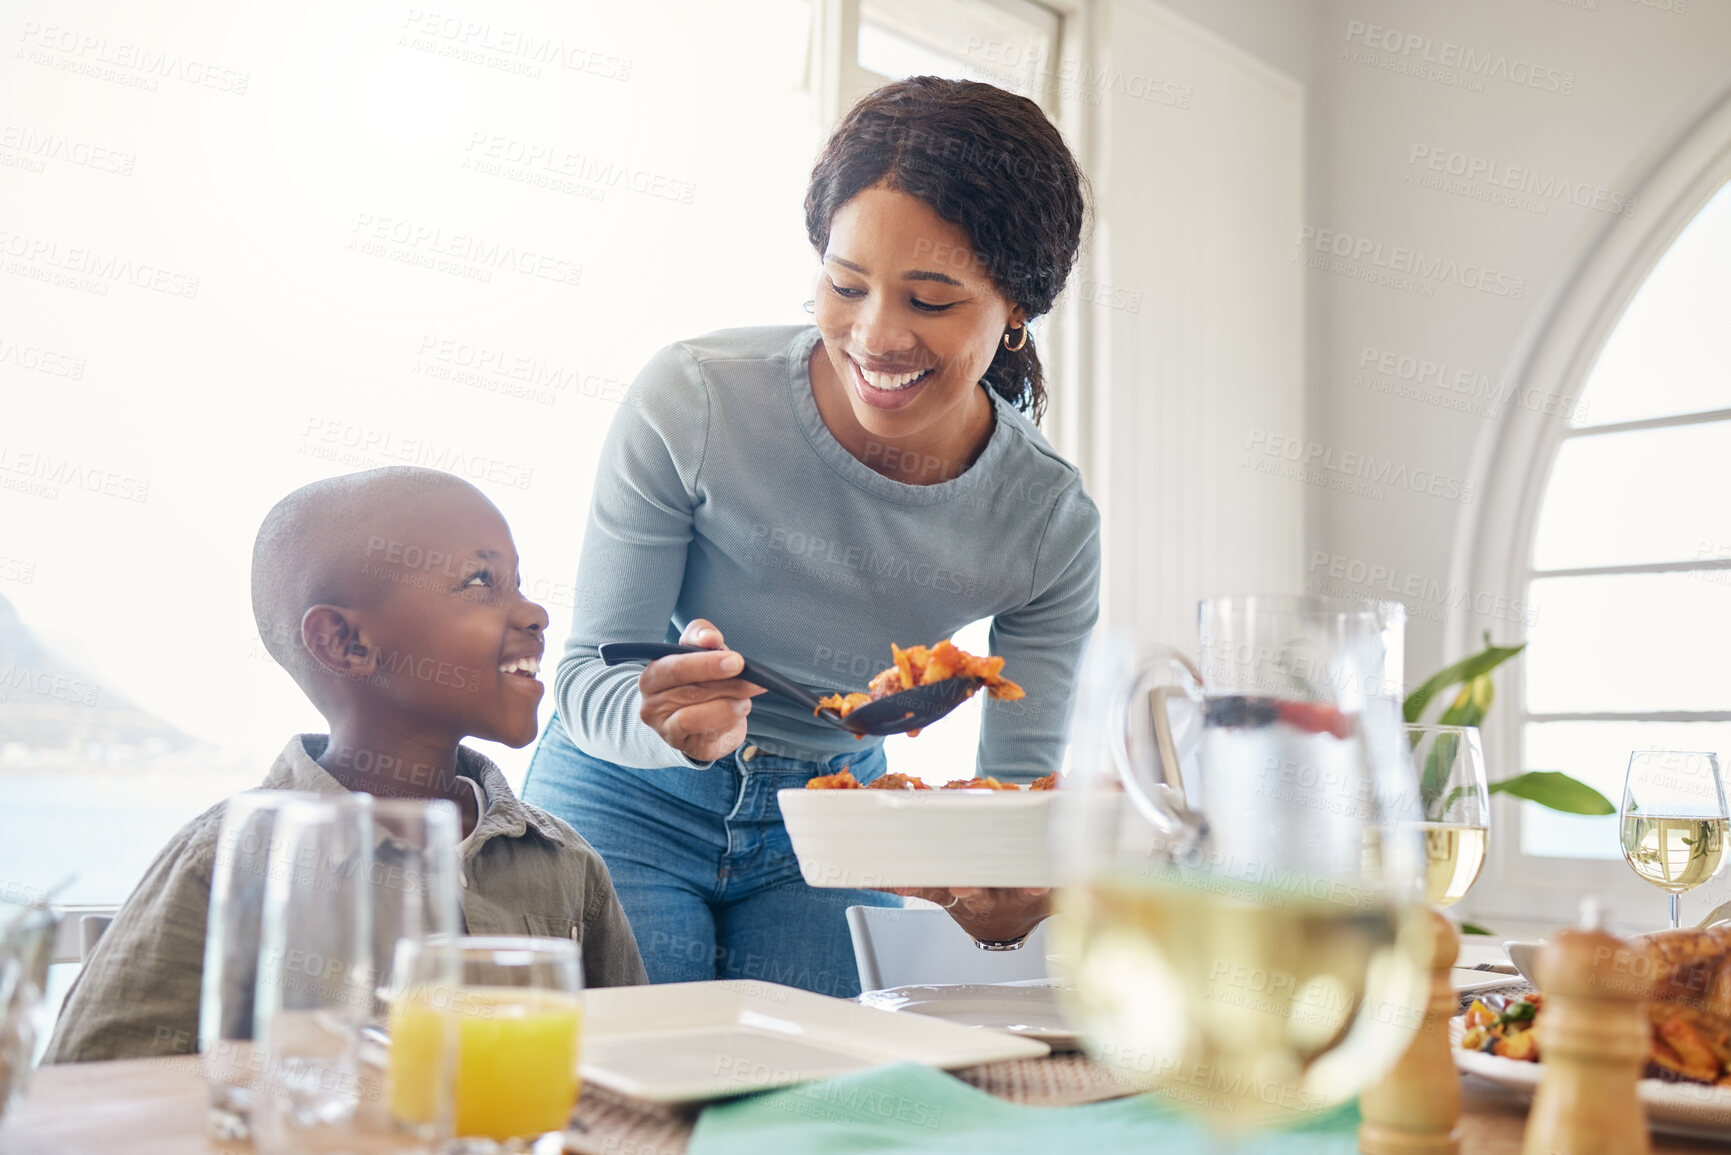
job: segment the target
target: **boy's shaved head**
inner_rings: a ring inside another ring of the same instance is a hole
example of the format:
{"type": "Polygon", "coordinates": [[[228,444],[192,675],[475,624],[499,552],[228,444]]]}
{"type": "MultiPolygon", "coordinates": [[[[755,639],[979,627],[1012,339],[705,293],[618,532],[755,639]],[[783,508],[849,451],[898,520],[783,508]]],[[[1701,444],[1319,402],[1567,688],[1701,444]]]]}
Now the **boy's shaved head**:
{"type": "Polygon", "coordinates": [[[254,544],[251,575],[252,603],[257,626],[268,651],[316,701],[317,696],[308,676],[315,665],[300,642],[301,621],[308,608],[322,604],[367,608],[386,595],[390,584],[369,575],[367,561],[379,541],[401,541],[416,511],[424,511],[431,495],[440,490],[465,490],[484,504],[487,499],[467,481],[446,473],[418,467],[386,467],[326,479],[303,486],[278,502],[265,517],[254,544]]]}

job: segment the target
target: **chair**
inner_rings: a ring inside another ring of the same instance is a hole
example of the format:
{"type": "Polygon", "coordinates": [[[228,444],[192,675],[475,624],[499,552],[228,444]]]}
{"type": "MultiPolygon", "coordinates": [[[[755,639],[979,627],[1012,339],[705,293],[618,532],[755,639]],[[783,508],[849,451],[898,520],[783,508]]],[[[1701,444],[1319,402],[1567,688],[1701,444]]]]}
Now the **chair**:
{"type": "Polygon", "coordinates": [[[119,906],[73,906],[61,908],[61,920],[50,956],[51,964],[77,963],[81,965],[87,961],[97,942],[118,913],[119,906]]]}
{"type": "Polygon", "coordinates": [[[1048,975],[1045,941],[1050,918],[1038,926],[1019,950],[1002,952],[983,951],[942,909],[851,906],[846,911],[862,991],[920,984],[1001,983],[1045,979],[1048,975]]]}
{"type": "Polygon", "coordinates": [[[114,914],[84,914],[80,920],[80,964],[88,961],[98,941],[114,920],[114,914]]]}

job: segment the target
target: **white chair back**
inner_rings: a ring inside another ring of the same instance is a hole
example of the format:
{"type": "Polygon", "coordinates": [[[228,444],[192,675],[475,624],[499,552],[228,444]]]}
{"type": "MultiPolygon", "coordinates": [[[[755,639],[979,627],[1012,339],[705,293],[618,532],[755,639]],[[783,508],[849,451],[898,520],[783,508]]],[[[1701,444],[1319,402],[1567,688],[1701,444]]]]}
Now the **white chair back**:
{"type": "Polygon", "coordinates": [[[1002,983],[1047,978],[1046,934],[1050,919],[1038,926],[1019,950],[999,952],[983,951],[942,909],[851,906],[846,911],[862,991],[921,984],[1002,983]]]}
{"type": "Polygon", "coordinates": [[[50,964],[81,963],[87,961],[96,944],[119,910],[117,906],[80,905],[59,908],[61,917],[50,956],[50,964]]]}

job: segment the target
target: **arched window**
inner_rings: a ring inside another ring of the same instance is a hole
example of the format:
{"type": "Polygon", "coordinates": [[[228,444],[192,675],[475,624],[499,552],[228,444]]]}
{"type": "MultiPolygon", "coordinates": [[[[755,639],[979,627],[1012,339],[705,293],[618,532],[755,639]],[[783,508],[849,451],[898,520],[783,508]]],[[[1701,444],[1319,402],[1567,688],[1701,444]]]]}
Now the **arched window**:
{"type": "MultiPolygon", "coordinates": [[[[1524,718],[1526,766],[1564,769],[1618,800],[1631,750],[1644,749],[1731,751],[1731,472],[1731,185],[1725,186],[1677,238],[1625,310],[1598,357],[1559,445],[1536,523],[1526,601],[1529,619],[1524,718]]],[[[1521,850],[1548,857],[1619,858],[1615,818],[1568,818],[1535,808],[1522,817],[1521,850]]]]}
{"type": "MultiPolygon", "coordinates": [[[[1569,772],[1618,802],[1631,751],[1647,748],[1715,751],[1731,765],[1731,431],[1731,94],[1730,87],[1703,100],[1680,133],[1640,165],[1638,209],[1608,223],[1530,322],[1507,364],[1506,379],[1520,384],[1487,448],[1483,491],[1496,497],[1469,514],[1457,576],[1473,588],[1504,591],[1522,607],[1528,651],[1501,679],[1502,695],[1485,733],[1495,779],[1544,768],[1569,772]]],[[[1523,920],[1568,921],[1583,893],[1609,898],[1613,917],[1626,923],[1659,924],[1665,912],[1660,892],[1637,879],[1621,859],[1616,819],[1563,816],[1505,796],[1499,799],[1486,875],[1470,900],[1472,917],[1506,933],[1523,920]]],[[[1688,922],[1730,896],[1731,882],[1721,877],[1685,899],[1688,922]]],[[[1449,643],[1456,654],[1476,648],[1479,626],[1461,621],[1449,643]]]]}

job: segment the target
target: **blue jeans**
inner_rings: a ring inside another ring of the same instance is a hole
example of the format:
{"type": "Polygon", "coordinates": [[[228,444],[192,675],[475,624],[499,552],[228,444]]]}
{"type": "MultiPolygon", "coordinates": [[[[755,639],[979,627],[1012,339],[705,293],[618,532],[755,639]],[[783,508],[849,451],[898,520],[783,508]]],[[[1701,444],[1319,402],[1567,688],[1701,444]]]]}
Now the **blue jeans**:
{"type": "Polygon", "coordinates": [[[881,775],[887,766],[881,744],[819,763],[760,753],[747,762],[736,752],[705,768],[628,769],[583,753],[572,742],[557,715],[541,737],[526,776],[523,798],[571,824],[602,855],[633,931],[651,983],[722,979],[760,979],[839,997],[853,997],[861,991],[844,912],[849,905],[901,906],[899,896],[870,890],[812,888],[804,882],[780,813],[777,792],[847,766],[862,783],[881,775]]]}

